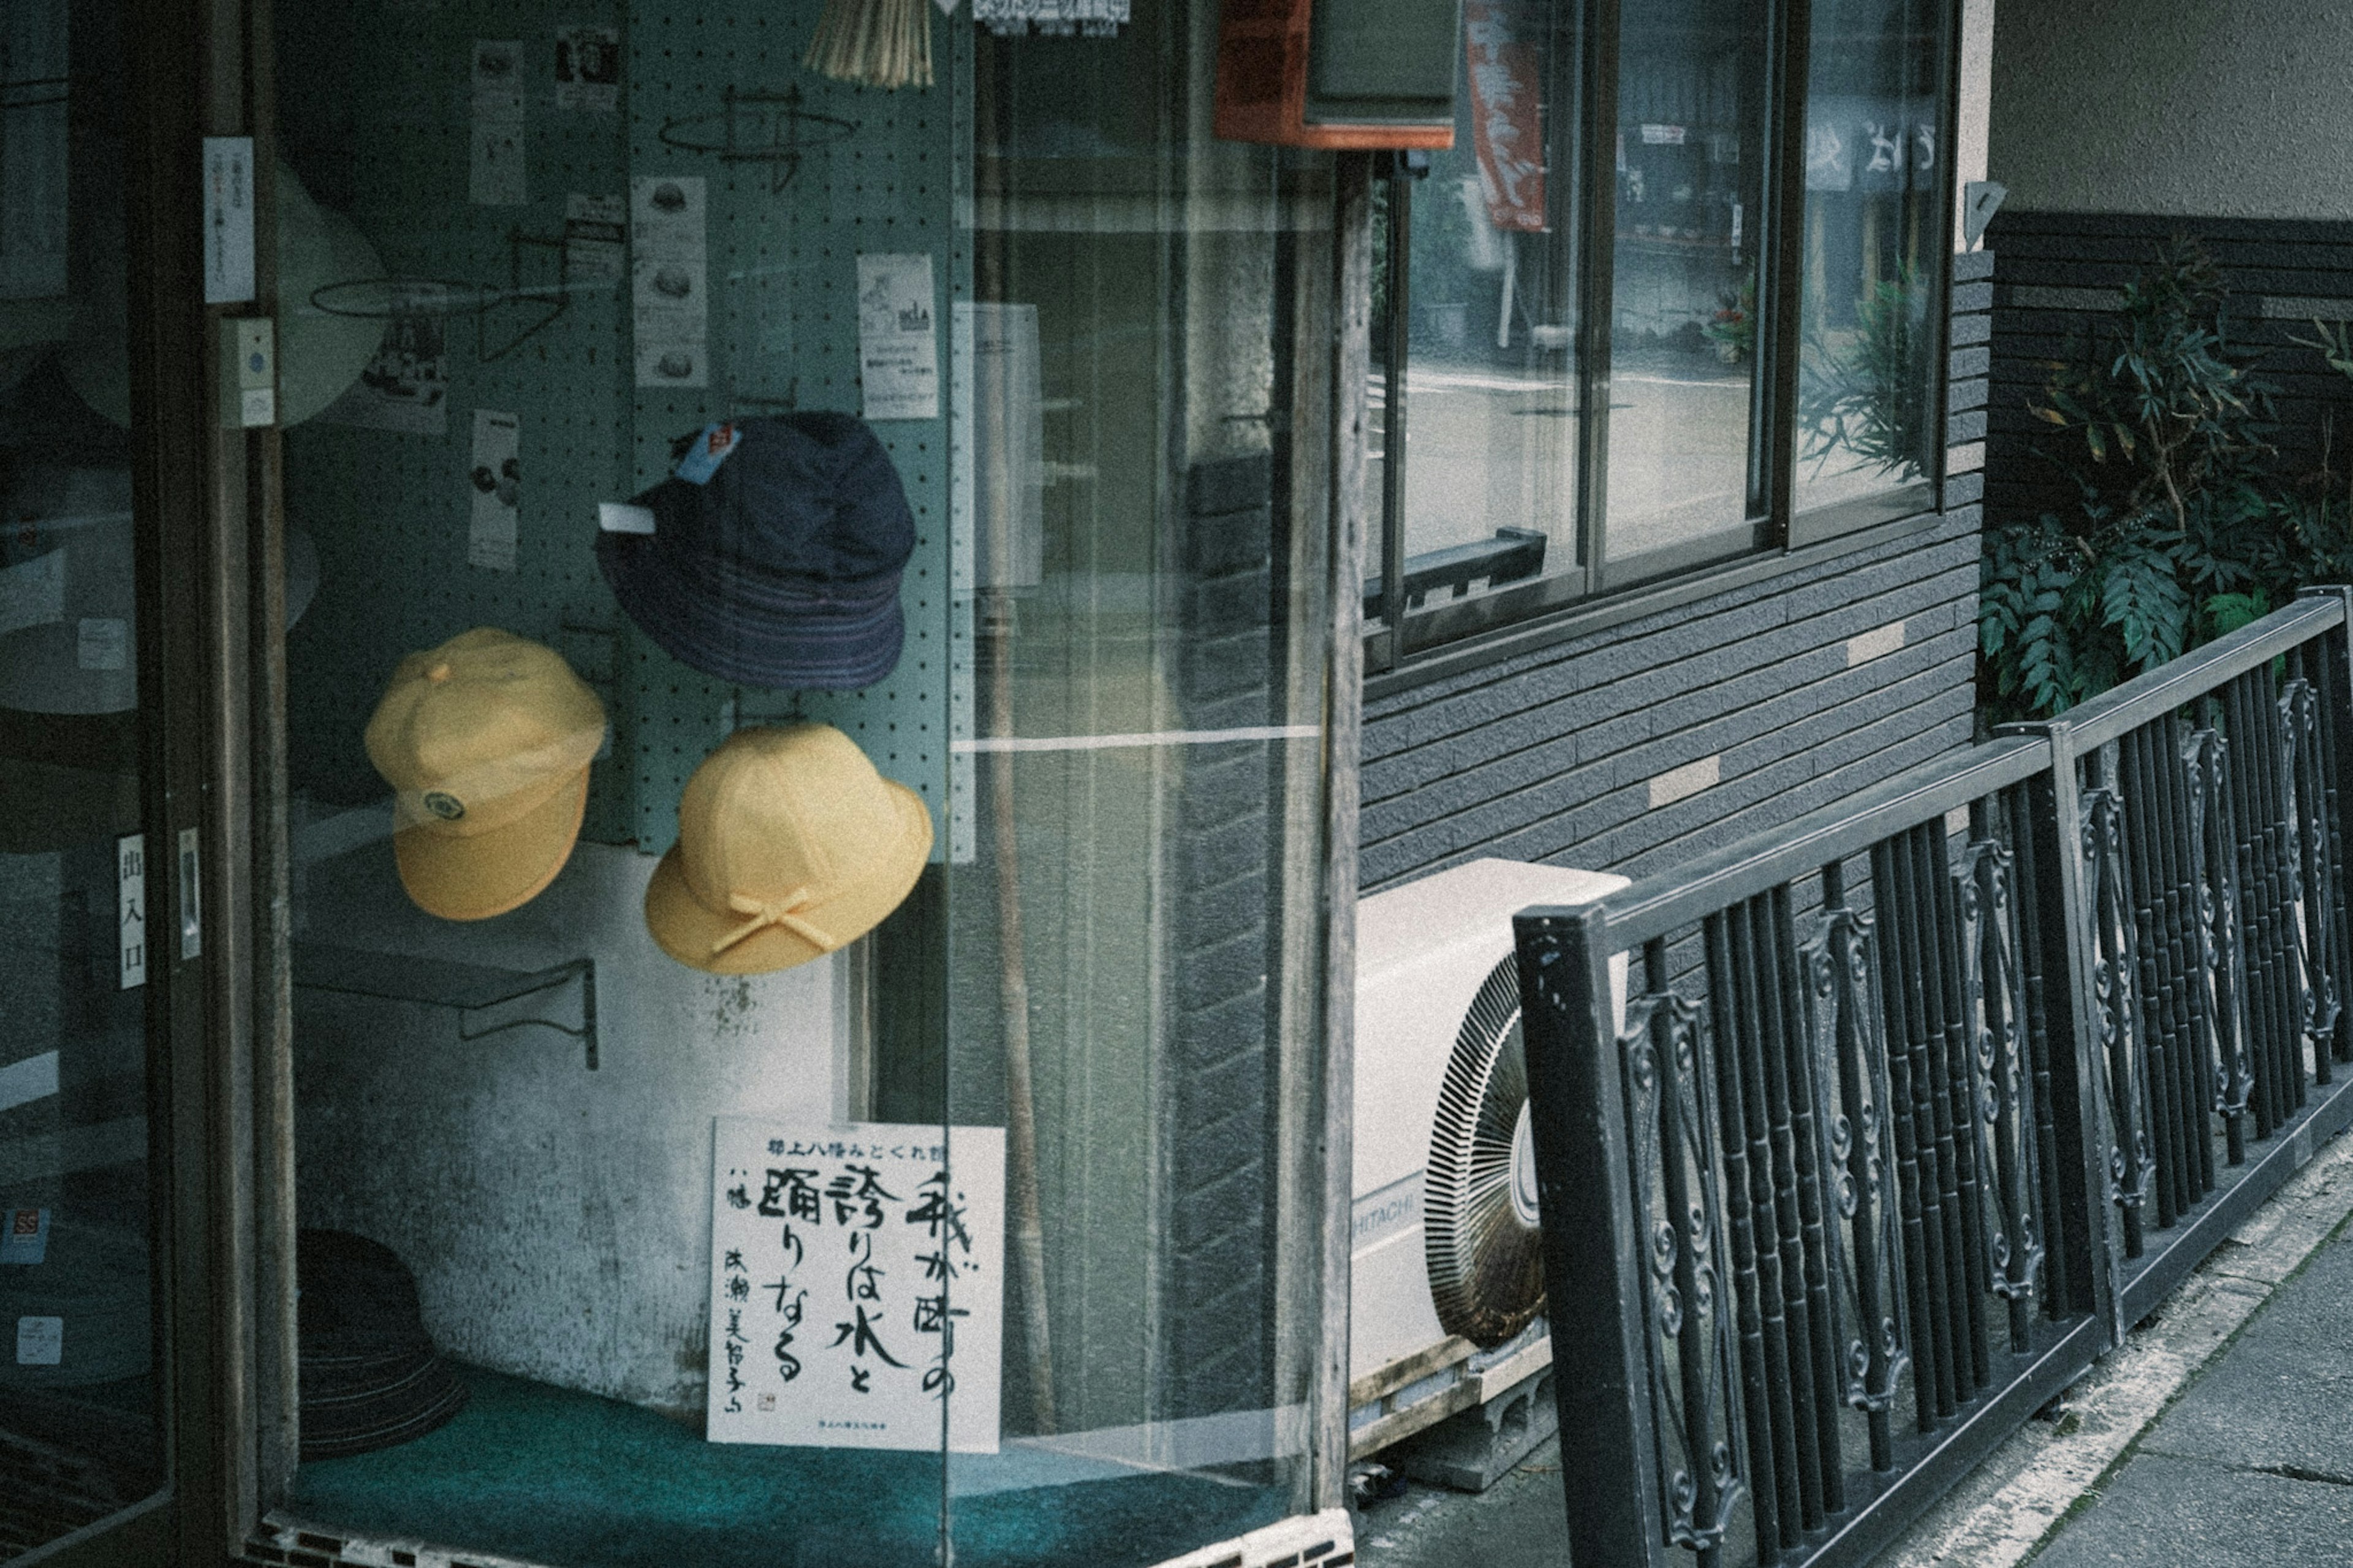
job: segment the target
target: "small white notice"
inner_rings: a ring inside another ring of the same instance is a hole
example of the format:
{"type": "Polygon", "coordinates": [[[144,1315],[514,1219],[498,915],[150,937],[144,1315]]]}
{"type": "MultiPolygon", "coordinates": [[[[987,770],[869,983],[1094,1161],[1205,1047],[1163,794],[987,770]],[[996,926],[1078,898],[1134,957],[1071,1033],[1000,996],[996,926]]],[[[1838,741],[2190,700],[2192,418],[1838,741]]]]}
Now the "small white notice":
{"type": "Polygon", "coordinates": [[[644,176],[632,179],[628,219],[633,246],[632,292],[636,385],[702,388],[709,383],[707,325],[706,181],[702,176],[644,176]]]}
{"type": "Polygon", "coordinates": [[[571,283],[617,282],[624,277],[628,206],[623,196],[573,193],[568,195],[563,239],[565,277],[571,283]]]}
{"type": "Polygon", "coordinates": [[[555,102],[559,110],[610,115],[617,112],[622,58],[618,30],[611,27],[571,26],[557,29],[555,39],[555,102]]]}
{"type": "Polygon", "coordinates": [[[121,672],[129,668],[131,642],[129,623],[126,619],[112,617],[80,617],[77,628],[77,660],[79,669],[100,672],[121,672]]]}
{"type": "Polygon", "coordinates": [[[147,963],[145,938],[147,900],[142,835],[132,834],[118,839],[118,936],[120,989],[129,990],[144,984],[147,963]]]}
{"type": "Polygon", "coordinates": [[[67,552],[62,547],[0,570],[0,636],[37,626],[57,624],[64,618],[67,552]]]}
{"type": "Polygon", "coordinates": [[[996,1128],[859,1123],[834,1126],[718,1118],[715,1137],[708,1437],[714,1442],[937,1450],[944,1432],[953,1452],[997,1452],[1001,1375],[1004,1130],[996,1128]]]}
{"type": "Polygon", "coordinates": [[[255,299],[255,237],[252,137],[207,137],[203,142],[204,180],[205,303],[213,304],[243,302],[255,299]]]}
{"type": "Polygon", "coordinates": [[[477,40],[473,45],[471,73],[471,137],[470,197],[473,205],[518,205],[527,203],[524,144],[524,98],[522,50],[520,41],[477,40]]]}
{"type": "Polygon", "coordinates": [[[927,253],[860,255],[857,258],[860,367],[864,416],[869,420],[932,419],[939,416],[939,374],[933,258],[927,253]]]}
{"type": "Polygon", "coordinates": [[[49,1316],[21,1316],[17,1321],[16,1363],[21,1366],[55,1366],[62,1363],[63,1318],[49,1316]]]}
{"type": "Polygon", "coordinates": [[[519,418],[516,414],[478,409],[474,413],[472,462],[469,474],[471,508],[468,556],[469,565],[510,573],[516,571],[520,496],[519,418]]]}

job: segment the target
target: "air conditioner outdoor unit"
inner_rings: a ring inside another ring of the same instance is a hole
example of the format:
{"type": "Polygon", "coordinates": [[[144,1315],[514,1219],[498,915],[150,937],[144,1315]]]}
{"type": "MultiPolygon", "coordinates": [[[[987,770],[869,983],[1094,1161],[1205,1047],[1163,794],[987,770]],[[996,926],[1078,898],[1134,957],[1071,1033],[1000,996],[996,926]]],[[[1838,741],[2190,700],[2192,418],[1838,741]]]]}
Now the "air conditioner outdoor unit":
{"type": "MultiPolygon", "coordinates": [[[[1511,917],[1529,905],[1585,903],[1628,885],[1622,876],[1485,858],[1362,900],[1357,916],[1350,1376],[1351,1457],[1372,1452],[1528,1382],[1551,1363],[1543,1317],[1544,1287],[1511,917]]],[[[1622,954],[1611,962],[1612,998],[1622,1017],[1626,966],[1622,954]]]]}

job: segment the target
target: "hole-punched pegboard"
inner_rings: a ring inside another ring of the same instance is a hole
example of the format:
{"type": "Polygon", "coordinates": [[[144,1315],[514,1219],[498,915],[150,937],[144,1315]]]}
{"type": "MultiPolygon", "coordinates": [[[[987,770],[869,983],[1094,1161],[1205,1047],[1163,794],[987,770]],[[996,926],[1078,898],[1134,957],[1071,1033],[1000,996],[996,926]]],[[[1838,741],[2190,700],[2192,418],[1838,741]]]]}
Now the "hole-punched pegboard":
{"type": "Polygon", "coordinates": [[[561,237],[571,195],[627,199],[632,176],[699,175],[707,188],[707,386],[637,388],[628,278],[574,282],[567,310],[508,355],[480,363],[470,318],[439,317],[448,372],[444,433],[418,434],[311,421],[286,433],[288,518],[318,542],[323,582],[314,607],[290,641],[295,784],[334,801],[380,796],[360,735],[396,660],[474,626],[493,625],[555,646],[609,702],[615,745],[594,773],[586,836],[660,853],[674,839],[676,801],[688,775],[734,725],[803,717],[835,723],[862,744],[882,773],[921,792],[947,845],[950,734],[949,317],[971,291],[970,235],[955,221],[969,177],[970,22],[934,17],[942,68],[934,89],[888,93],[844,87],[800,68],[816,2],[661,10],[494,0],[448,9],[377,2],[281,19],[280,57],[307,63],[281,76],[280,112],[291,166],[320,200],[352,217],[393,276],[498,285],[512,274],[514,234],[561,237]],[[740,689],[679,666],[629,625],[604,584],[594,556],[598,503],[635,495],[668,470],[671,440],[713,419],[805,409],[860,411],[855,262],[860,251],[928,252],[934,260],[942,417],[876,424],[914,510],[918,542],[902,585],[907,645],[893,675],[861,693],[797,693],[740,689]],[[745,92],[801,89],[808,110],[857,122],[856,135],[810,151],[781,194],[765,165],[731,163],[661,142],[664,122],[713,110],[730,84],[745,92]],[[473,45],[481,38],[522,41],[527,204],[478,206],[470,200],[473,45]],[[514,573],[469,564],[474,410],[518,415],[522,481],[514,573]],[[559,103],[554,68],[559,29],[613,27],[627,58],[617,113],[559,103]]]}

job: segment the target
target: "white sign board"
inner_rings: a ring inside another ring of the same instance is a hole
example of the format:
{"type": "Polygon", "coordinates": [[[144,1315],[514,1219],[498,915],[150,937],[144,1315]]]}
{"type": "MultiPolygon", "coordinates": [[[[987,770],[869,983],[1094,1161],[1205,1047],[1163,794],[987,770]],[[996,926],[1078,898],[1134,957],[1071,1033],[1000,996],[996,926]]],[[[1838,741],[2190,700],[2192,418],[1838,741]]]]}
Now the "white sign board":
{"type": "Polygon", "coordinates": [[[997,1452],[1001,1375],[1004,1130],[871,1123],[834,1125],[719,1118],[715,1128],[708,1433],[710,1441],[937,1451],[944,1440],[955,1452],[997,1452]]]}

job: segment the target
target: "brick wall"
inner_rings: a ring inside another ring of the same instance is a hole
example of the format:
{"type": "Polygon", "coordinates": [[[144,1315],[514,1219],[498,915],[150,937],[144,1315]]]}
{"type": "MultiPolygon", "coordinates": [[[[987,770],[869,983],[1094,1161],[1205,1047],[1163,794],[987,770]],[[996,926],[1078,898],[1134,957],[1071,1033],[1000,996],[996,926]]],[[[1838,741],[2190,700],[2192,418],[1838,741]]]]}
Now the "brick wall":
{"type": "Polygon", "coordinates": [[[1725,584],[1653,592],[1660,607],[1438,679],[1376,684],[1366,703],[1360,840],[1362,886],[1369,892],[1472,858],[1493,856],[1641,874],[1772,826],[1968,740],[1971,731],[1981,481],[1987,419],[1991,255],[1956,256],[1944,510],[1724,573],[1725,584]]]}

